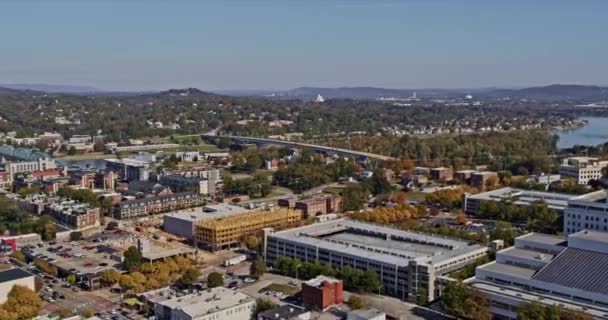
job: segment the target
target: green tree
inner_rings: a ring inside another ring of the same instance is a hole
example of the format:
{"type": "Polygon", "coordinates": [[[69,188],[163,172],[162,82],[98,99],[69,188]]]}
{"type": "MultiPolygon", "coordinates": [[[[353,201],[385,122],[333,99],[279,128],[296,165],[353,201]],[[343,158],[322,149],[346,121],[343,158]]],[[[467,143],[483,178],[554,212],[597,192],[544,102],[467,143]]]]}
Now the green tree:
{"type": "Polygon", "coordinates": [[[266,271],[266,264],[264,260],[265,259],[259,258],[253,262],[252,263],[250,267],[250,276],[256,279],[259,279],[266,271]]]}
{"type": "Polygon", "coordinates": [[[457,316],[461,316],[465,314],[465,303],[467,296],[467,290],[464,284],[460,282],[452,282],[447,285],[444,289],[441,299],[441,303],[443,310],[449,314],[457,316]]]}
{"type": "Polygon", "coordinates": [[[68,149],[67,154],[70,155],[76,155],[77,151],[74,146],[72,146],[68,149]]]}
{"type": "Polygon", "coordinates": [[[66,281],[71,285],[75,284],[77,279],[76,280],[76,276],[73,274],[71,274],[66,277],[66,281]]]}
{"type": "Polygon", "coordinates": [[[417,291],[416,300],[416,304],[423,306],[427,304],[428,302],[428,291],[424,288],[419,288],[417,291]]]}
{"type": "Polygon", "coordinates": [[[509,222],[502,221],[498,221],[495,226],[493,231],[491,233],[491,238],[495,240],[498,239],[505,241],[505,245],[512,245],[517,234],[517,230],[515,230],[509,222]]]}
{"type": "Polygon", "coordinates": [[[255,315],[262,312],[273,309],[278,307],[279,305],[269,299],[259,298],[257,299],[256,300],[256,304],[255,315]]]}
{"type": "Polygon", "coordinates": [[[535,301],[530,303],[526,302],[520,304],[517,309],[517,320],[546,320],[546,308],[540,303],[535,301]]]}
{"type": "Polygon", "coordinates": [[[210,289],[211,288],[222,286],[224,285],[224,278],[222,274],[217,272],[213,272],[209,274],[207,280],[207,285],[210,289]]]}
{"type": "Polygon", "coordinates": [[[377,168],[373,173],[371,177],[365,181],[365,183],[370,191],[375,195],[382,194],[390,192],[392,188],[390,184],[386,179],[384,175],[384,168],[377,168]]]}
{"type": "Polygon", "coordinates": [[[186,288],[190,286],[195,282],[196,282],[201,275],[201,272],[196,268],[188,268],[190,269],[186,270],[178,280],[178,283],[181,287],[186,288]]]}
{"type": "Polygon", "coordinates": [[[141,264],[142,260],[142,255],[140,251],[134,246],[131,246],[124,252],[123,257],[124,255],[123,265],[126,270],[132,270],[136,268],[141,264]]]}
{"type": "Polygon", "coordinates": [[[69,236],[70,237],[70,241],[80,241],[82,238],[82,232],[78,231],[73,231],[75,232],[71,232],[69,236]]]}
{"type": "Polygon", "coordinates": [[[347,301],[346,304],[353,310],[361,309],[366,306],[365,305],[362,298],[359,296],[355,295],[351,295],[347,301]]]}
{"type": "Polygon", "coordinates": [[[349,211],[354,211],[361,210],[366,202],[370,193],[358,183],[349,183],[343,191],[342,194],[344,201],[344,210],[349,211]]]}

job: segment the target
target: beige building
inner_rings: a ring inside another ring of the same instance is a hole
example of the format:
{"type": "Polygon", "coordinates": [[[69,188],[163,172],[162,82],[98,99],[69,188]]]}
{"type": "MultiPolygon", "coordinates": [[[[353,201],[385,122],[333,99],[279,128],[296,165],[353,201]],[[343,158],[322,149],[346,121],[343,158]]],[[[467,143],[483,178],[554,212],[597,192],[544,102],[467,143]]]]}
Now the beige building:
{"type": "Polygon", "coordinates": [[[602,169],[608,165],[608,161],[602,161],[597,158],[589,157],[571,157],[563,160],[563,161],[559,168],[559,173],[562,179],[569,178],[575,179],[578,184],[586,185],[590,180],[602,178],[602,169]]]}
{"type": "Polygon", "coordinates": [[[19,285],[24,286],[34,291],[35,291],[35,281],[33,275],[27,272],[17,268],[13,268],[9,269],[0,271],[0,304],[5,303],[7,299],[8,295],[10,291],[14,285],[19,285]]]}
{"type": "Polygon", "coordinates": [[[159,302],[155,304],[154,309],[156,318],[161,320],[248,320],[253,318],[256,305],[255,299],[242,293],[222,287],[216,287],[211,289],[194,293],[179,297],[175,296],[170,299],[159,302]]]}
{"type": "Polygon", "coordinates": [[[283,229],[289,227],[296,226],[301,220],[301,212],[294,210],[281,208],[270,211],[257,211],[227,216],[222,218],[202,220],[197,223],[195,233],[195,239],[197,244],[205,248],[213,251],[226,249],[239,246],[246,236],[261,233],[264,228],[268,228],[283,229]]]}

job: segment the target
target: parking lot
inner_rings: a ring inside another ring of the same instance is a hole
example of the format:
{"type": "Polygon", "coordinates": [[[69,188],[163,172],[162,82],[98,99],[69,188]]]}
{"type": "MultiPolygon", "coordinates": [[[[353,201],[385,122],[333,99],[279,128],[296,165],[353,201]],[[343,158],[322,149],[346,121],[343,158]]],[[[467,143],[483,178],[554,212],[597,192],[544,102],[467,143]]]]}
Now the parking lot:
{"type": "Polygon", "coordinates": [[[88,274],[92,274],[115,267],[121,267],[118,261],[110,259],[109,254],[97,251],[96,244],[81,244],[74,242],[62,242],[54,245],[40,246],[34,246],[24,252],[32,259],[41,259],[57,267],[63,274],[72,273],[78,276],[88,274]]]}

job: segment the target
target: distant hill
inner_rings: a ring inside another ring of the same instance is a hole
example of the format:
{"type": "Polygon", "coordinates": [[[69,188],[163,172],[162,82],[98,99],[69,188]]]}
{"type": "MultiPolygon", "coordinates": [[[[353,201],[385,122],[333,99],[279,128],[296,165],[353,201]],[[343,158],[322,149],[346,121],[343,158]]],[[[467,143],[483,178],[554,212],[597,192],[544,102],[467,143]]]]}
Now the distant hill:
{"type": "Polygon", "coordinates": [[[97,88],[86,86],[59,85],[47,84],[0,84],[0,88],[1,87],[18,90],[29,90],[45,92],[52,93],[91,93],[99,91],[97,88]]]}
{"type": "Polygon", "coordinates": [[[608,100],[608,88],[606,87],[583,85],[567,85],[556,84],[552,85],[537,87],[531,87],[519,89],[499,89],[487,92],[483,96],[497,98],[528,99],[539,100],[586,100],[591,101],[604,100],[608,100]]]}

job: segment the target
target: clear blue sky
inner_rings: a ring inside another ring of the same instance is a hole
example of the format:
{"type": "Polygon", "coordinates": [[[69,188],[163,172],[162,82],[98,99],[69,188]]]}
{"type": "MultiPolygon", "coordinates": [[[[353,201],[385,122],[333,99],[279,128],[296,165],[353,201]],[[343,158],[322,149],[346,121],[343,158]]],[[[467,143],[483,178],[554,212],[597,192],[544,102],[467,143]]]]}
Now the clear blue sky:
{"type": "Polygon", "coordinates": [[[560,83],[608,84],[608,1],[510,0],[414,0],[410,1],[368,0],[228,0],[218,1],[94,0],[3,0],[0,4],[0,83],[39,83],[85,85],[112,90],[162,89],[193,86],[204,90],[223,89],[282,89],[300,86],[345,86],[368,85],[394,88],[520,86],[560,83]]]}

